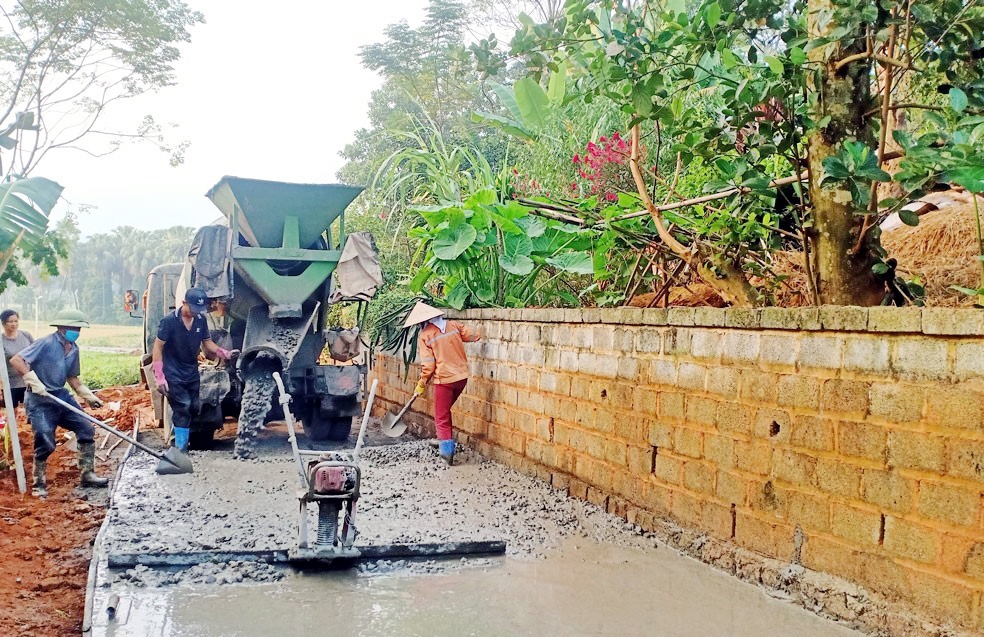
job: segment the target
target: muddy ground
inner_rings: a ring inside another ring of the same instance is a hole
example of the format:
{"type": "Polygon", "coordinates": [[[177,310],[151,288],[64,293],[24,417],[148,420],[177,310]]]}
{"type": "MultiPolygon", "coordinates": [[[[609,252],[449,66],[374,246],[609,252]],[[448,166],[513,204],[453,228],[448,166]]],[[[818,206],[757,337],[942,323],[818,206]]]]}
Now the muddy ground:
{"type": "MultiPolygon", "coordinates": [[[[424,440],[393,443],[379,433],[375,422],[360,462],[363,471],[362,496],[358,509],[358,545],[485,540],[508,540],[508,556],[538,557],[572,535],[589,535],[603,542],[655,546],[637,528],[584,501],[573,499],[545,484],[484,459],[467,449],[459,449],[454,467],[447,467],[424,440]]],[[[287,550],[297,543],[297,470],[283,425],[270,425],[260,433],[256,459],[242,460],[234,458],[228,441],[219,441],[213,451],[190,453],[196,471],[191,475],[159,476],[153,472],[155,459],[137,454],[126,463],[112,506],[105,541],[108,553],[166,553],[225,550],[287,550]]],[[[312,536],[316,525],[313,504],[308,518],[312,536]]],[[[356,441],[354,431],[348,447],[356,441]]]]}
{"type": "MultiPolygon", "coordinates": [[[[49,496],[45,501],[30,497],[33,448],[31,431],[22,410],[18,417],[18,436],[25,465],[28,494],[19,494],[14,468],[0,472],[0,595],[3,610],[0,614],[0,635],[15,636],[60,637],[81,632],[85,589],[93,541],[105,515],[108,489],[78,489],[79,474],[76,453],[67,448],[67,440],[63,437],[48,463],[49,496]]],[[[149,407],[149,394],[139,387],[122,387],[97,392],[108,405],[90,412],[102,419],[113,419],[113,423],[129,429],[140,409],[149,407]],[[114,410],[110,402],[120,402],[119,409],[114,410]]],[[[97,431],[97,471],[102,475],[111,475],[124,452],[126,442],[110,451],[116,439],[109,439],[101,449],[105,435],[97,431]]]]}

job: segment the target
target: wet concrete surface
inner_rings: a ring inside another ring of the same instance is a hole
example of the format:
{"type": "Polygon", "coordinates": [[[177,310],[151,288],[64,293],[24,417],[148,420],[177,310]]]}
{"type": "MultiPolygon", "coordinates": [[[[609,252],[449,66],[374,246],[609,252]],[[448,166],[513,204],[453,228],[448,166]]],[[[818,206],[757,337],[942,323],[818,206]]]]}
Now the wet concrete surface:
{"type": "Polygon", "coordinates": [[[195,474],[161,477],[152,472],[156,461],[145,455],[132,455],[121,473],[99,552],[101,557],[94,598],[92,635],[229,636],[307,635],[327,630],[342,635],[804,635],[851,635],[855,633],[664,547],[628,523],[539,482],[464,450],[448,468],[424,441],[389,443],[374,424],[362,457],[363,481],[356,545],[502,539],[508,542],[506,556],[443,560],[365,562],[353,570],[328,572],[296,571],[284,566],[241,561],[201,564],[185,569],[107,569],[106,555],[116,553],[224,550],[288,550],[297,543],[297,473],[283,427],[270,426],[259,435],[255,460],[234,459],[231,440],[210,452],[192,452],[195,474]],[[117,619],[109,620],[104,608],[113,593],[121,598],[117,619]]]}

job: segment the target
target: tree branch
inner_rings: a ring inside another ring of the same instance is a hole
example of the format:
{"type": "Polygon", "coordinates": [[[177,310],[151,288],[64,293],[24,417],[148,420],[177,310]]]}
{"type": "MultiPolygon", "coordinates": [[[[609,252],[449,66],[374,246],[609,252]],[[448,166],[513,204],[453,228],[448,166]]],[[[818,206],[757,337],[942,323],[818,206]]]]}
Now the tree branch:
{"type": "Polygon", "coordinates": [[[660,209],[655,206],[648,194],[647,190],[639,164],[639,140],[640,132],[638,124],[631,129],[631,145],[630,168],[637,191],[645,206],[648,213],[652,218],[656,226],[657,232],[666,245],[681,258],[689,262],[691,255],[691,251],[673,237],[667,230],[660,209]]]}

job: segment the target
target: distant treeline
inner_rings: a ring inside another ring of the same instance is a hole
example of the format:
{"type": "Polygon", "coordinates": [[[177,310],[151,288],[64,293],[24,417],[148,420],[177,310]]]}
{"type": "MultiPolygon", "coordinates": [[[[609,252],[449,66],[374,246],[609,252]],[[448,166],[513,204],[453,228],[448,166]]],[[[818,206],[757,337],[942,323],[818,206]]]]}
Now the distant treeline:
{"type": "MultiPolygon", "coordinates": [[[[110,324],[128,324],[134,321],[123,309],[123,292],[130,288],[141,294],[145,288],[147,274],[155,266],[165,263],[183,262],[195,231],[192,227],[179,226],[158,230],[146,231],[123,225],[108,233],[98,234],[82,239],[74,218],[59,224],[57,229],[66,244],[68,256],[58,262],[59,276],[44,277],[38,267],[24,268],[29,285],[8,289],[0,295],[0,306],[17,310],[24,321],[33,321],[37,310],[42,321],[64,307],[77,307],[86,313],[91,322],[110,324]]],[[[29,330],[33,325],[24,325],[29,330]]]]}

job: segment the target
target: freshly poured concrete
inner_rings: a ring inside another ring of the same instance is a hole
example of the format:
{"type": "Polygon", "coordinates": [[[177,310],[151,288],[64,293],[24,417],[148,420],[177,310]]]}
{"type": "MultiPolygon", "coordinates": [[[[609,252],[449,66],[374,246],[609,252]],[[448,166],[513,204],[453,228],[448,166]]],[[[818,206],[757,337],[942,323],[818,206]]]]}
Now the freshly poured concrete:
{"type": "Polygon", "coordinates": [[[461,464],[448,469],[424,442],[366,449],[363,458],[363,495],[359,509],[360,544],[502,539],[508,541],[507,557],[441,561],[368,563],[348,572],[296,572],[286,567],[240,563],[205,564],[183,570],[134,569],[114,572],[105,568],[105,554],[115,552],[262,549],[289,549],[295,541],[297,477],[282,430],[266,430],[261,436],[258,461],[235,460],[229,448],[192,455],[196,472],[189,476],[156,476],[151,461],[134,455],[123,472],[101,550],[103,555],[93,607],[93,636],[250,636],[334,634],[343,635],[643,635],[675,636],[850,635],[858,634],[767,595],[759,589],[663,547],[628,524],[587,503],[571,499],[537,481],[469,453],[459,454],[461,464]],[[108,620],[105,609],[111,593],[122,598],[116,620],[108,620]]]}

